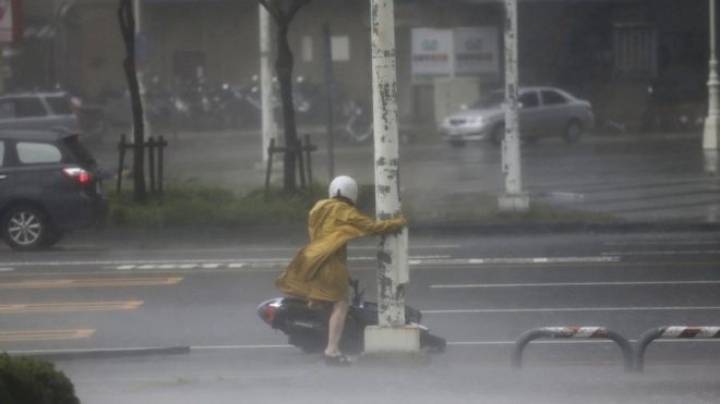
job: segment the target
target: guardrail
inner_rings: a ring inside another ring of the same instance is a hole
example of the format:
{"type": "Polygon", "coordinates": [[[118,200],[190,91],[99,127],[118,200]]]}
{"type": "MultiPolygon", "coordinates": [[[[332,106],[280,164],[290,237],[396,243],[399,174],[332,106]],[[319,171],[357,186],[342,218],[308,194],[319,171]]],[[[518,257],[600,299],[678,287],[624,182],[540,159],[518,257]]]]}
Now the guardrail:
{"type": "Polygon", "coordinates": [[[720,327],[714,326],[701,326],[697,327],[679,326],[664,326],[666,327],[655,328],[648,330],[641,335],[637,342],[634,361],[636,371],[642,372],[644,368],[644,358],[646,349],[651,342],[658,339],[720,339],[720,327]]]}
{"type": "Polygon", "coordinates": [[[519,337],[515,344],[512,360],[512,364],[514,368],[519,369],[522,364],[522,355],[525,348],[531,341],[542,338],[559,339],[595,339],[612,340],[620,347],[624,358],[624,367],[626,371],[632,371],[633,367],[633,351],[629,341],[619,334],[605,328],[599,327],[545,327],[528,331],[519,337]]]}

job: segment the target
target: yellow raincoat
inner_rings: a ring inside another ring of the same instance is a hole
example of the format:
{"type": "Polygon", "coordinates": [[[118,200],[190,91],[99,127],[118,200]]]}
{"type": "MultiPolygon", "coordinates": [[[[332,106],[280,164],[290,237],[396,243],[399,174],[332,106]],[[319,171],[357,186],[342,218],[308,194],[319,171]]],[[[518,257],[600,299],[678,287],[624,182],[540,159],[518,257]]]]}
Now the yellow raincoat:
{"type": "Polygon", "coordinates": [[[287,268],[275,281],[276,287],[286,294],[303,298],[312,302],[317,301],[335,302],[349,299],[349,277],[347,267],[347,243],[351,240],[362,236],[389,233],[401,229],[405,224],[405,219],[401,217],[382,221],[376,221],[362,214],[352,205],[342,200],[334,198],[318,201],[309,213],[309,227],[310,243],[299,250],[287,268]]]}

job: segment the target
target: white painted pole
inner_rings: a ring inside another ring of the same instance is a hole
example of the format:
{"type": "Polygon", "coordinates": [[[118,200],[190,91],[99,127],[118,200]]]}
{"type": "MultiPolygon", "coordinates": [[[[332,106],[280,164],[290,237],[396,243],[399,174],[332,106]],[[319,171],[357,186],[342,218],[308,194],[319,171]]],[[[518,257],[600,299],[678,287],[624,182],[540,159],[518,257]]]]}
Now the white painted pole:
{"type": "Polygon", "coordinates": [[[502,169],[505,179],[505,194],[499,198],[499,206],[502,211],[523,211],[528,209],[529,205],[528,197],[522,193],[520,147],[519,133],[520,129],[518,95],[519,78],[518,67],[518,37],[517,14],[517,0],[505,0],[506,12],[505,41],[505,91],[506,95],[505,118],[505,133],[502,145],[502,169]]]}
{"type": "Polygon", "coordinates": [[[261,5],[259,5],[259,27],[260,49],[260,82],[261,100],[262,116],[261,120],[262,142],[262,159],[264,167],[268,159],[268,149],[272,139],[276,139],[277,128],[275,124],[274,109],[272,105],[272,95],[273,90],[272,85],[271,60],[271,22],[269,12],[261,5]]]}
{"type": "MultiPolygon", "coordinates": [[[[393,0],[371,0],[370,5],[371,14],[372,64],[374,120],[374,140],[376,211],[378,219],[389,219],[401,214],[399,174],[399,152],[397,86],[394,10],[393,0]]],[[[379,310],[377,327],[367,327],[365,334],[365,352],[370,354],[381,352],[419,352],[419,328],[406,326],[404,304],[406,285],[409,281],[408,260],[408,235],[405,229],[399,234],[382,236],[378,253],[378,296],[379,310]]]]}
{"type": "Polygon", "coordinates": [[[718,65],[716,45],[716,20],[715,16],[716,8],[716,0],[709,0],[709,10],[710,19],[709,24],[710,40],[709,77],[708,84],[708,115],[705,121],[703,137],[703,150],[717,150],[719,133],[720,126],[718,122],[720,118],[720,95],[719,91],[720,81],[718,75],[718,65]]]}

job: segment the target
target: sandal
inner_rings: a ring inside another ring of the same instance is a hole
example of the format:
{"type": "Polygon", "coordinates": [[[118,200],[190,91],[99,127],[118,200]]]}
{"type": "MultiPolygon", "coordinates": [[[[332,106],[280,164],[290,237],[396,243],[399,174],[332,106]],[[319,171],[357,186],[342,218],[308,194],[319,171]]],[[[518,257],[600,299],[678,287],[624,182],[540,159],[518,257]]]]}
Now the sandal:
{"type": "Polygon", "coordinates": [[[346,367],[351,365],[352,363],[349,358],[343,355],[332,356],[328,355],[324,355],[325,364],[329,366],[346,367]]]}

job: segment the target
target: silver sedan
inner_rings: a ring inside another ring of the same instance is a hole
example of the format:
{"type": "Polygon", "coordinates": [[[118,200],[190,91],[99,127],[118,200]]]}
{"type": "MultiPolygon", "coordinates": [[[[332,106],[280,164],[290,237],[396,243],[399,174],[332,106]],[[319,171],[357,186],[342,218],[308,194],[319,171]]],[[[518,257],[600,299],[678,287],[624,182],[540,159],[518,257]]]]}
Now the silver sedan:
{"type": "MultiPolygon", "coordinates": [[[[591,102],[577,98],[558,88],[546,87],[524,87],[519,89],[519,109],[521,138],[525,141],[534,141],[543,137],[561,136],[568,143],[577,142],[586,131],[593,130],[594,118],[591,102]]],[[[454,146],[462,147],[469,140],[489,140],[495,145],[501,145],[505,131],[505,95],[503,90],[491,92],[470,107],[446,117],[440,125],[439,133],[454,146]]]]}

